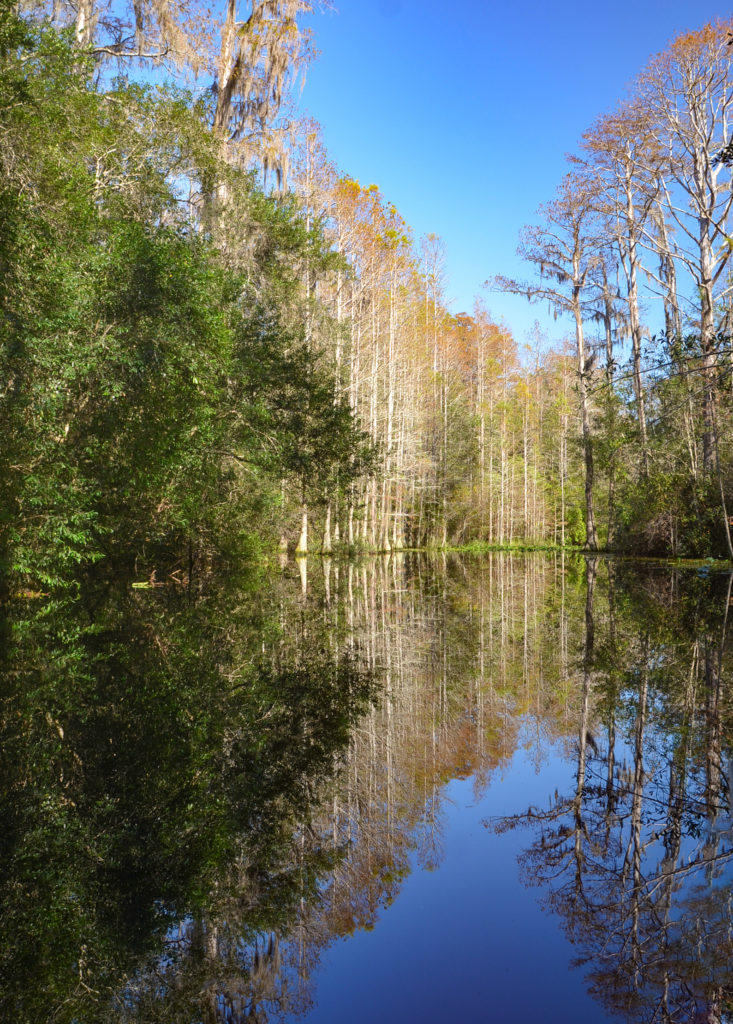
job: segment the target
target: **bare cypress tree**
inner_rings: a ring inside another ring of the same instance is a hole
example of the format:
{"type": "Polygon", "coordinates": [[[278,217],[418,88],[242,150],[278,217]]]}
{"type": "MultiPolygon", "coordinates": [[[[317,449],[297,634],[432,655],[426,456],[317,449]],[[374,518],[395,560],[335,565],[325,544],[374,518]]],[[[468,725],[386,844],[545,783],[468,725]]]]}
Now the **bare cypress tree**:
{"type": "Polygon", "coordinates": [[[593,501],[594,468],[589,381],[595,356],[588,352],[585,338],[583,299],[590,275],[598,261],[597,247],[592,232],[596,193],[591,181],[585,176],[570,173],[564,179],[553,202],[542,208],[544,222],[541,226],[525,228],[518,253],[538,270],[541,283],[523,283],[501,276],[495,278],[493,284],[497,289],[524,296],[530,301],[547,301],[556,311],[572,315],[575,325],[577,379],[582,429],[585,472],[586,543],[588,549],[597,550],[598,542],[593,501]]]}
{"type": "Polygon", "coordinates": [[[311,58],[310,33],[299,26],[298,18],[314,10],[310,0],[249,0],[244,13],[238,9],[237,0],[227,0],[226,11],[220,34],[220,46],[215,68],[216,105],[213,126],[221,134],[229,160],[257,153],[265,174],[273,170],[281,184],[286,171],[286,154],[282,132],[278,132],[275,123],[288,91],[311,58]]]}
{"type": "Polygon", "coordinates": [[[632,343],[633,381],[641,446],[642,472],[648,474],[648,446],[644,389],[642,379],[642,331],[639,300],[640,247],[643,243],[645,226],[657,194],[654,172],[649,170],[651,147],[644,111],[637,105],[627,104],[614,113],[601,118],[584,137],[584,147],[590,158],[590,169],[597,174],[600,198],[617,250],[626,285],[626,302],[628,313],[628,332],[632,343]]]}
{"type": "MultiPolygon", "coordinates": [[[[668,49],[654,58],[638,78],[637,92],[646,109],[650,136],[653,140],[659,188],[666,212],[679,229],[679,244],[675,252],[663,252],[663,257],[680,261],[693,280],[699,304],[694,317],[698,320],[703,381],[702,411],[703,419],[703,473],[708,477],[715,471],[716,343],[715,304],[723,295],[724,274],[730,258],[727,221],[733,204],[729,168],[716,158],[729,141],[729,126],[733,105],[733,91],[730,87],[732,52],[728,44],[730,25],[718,22],[679,36],[668,49]]],[[[649,234],[652,244],[660,245],[659,235],[649,234]]]]}
{"type": "Polygon", "coordinates": [[[186,68],[196,74],[205,67],[211,46],[212,30],[210,20],[193,0],[184,0],[174,3],[170,0],[134,0],[120,5],[110,0],[49,0],[49,3],[33,4],[33,9],[44,8],[52,23],[59,27],[73,27],[76,44],[99,60],[140,61],[166,64],[170,68],[186,68]]]}

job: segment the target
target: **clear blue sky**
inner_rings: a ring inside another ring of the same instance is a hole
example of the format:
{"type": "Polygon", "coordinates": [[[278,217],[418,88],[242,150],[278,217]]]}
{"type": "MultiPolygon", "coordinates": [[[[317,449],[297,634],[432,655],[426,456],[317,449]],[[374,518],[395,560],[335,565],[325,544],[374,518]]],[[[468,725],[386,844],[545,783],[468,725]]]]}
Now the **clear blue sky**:
{"type": "Polygon", "coordinates": [[[482,283],[497,272],[526,278],[527,272],[515,255],[520,227],[535,221],[538,205],[550,200],[566,169],[565,154],[576,150],[579,137],[598,115],[613,108],[636,73],[679,32],[730,14],[729,8],[702,0],[620,0],[604,5],[574,0],[562,4],[492,0],[337,0],[338,10],[321,12],[311,19],[319,56],[309,71],[299,105],[323,125],[326,147],[339,169],[366,184],[376,183],[412,228],[416,239],[433,231],[447,244],[448,295],[453,312],[471,311],[474,295],[481,295],[496,318],[503,318],[521,344],[537,317],[553,342],[564,332],[545,311],[518,298],[487,293],[482,283]]]}

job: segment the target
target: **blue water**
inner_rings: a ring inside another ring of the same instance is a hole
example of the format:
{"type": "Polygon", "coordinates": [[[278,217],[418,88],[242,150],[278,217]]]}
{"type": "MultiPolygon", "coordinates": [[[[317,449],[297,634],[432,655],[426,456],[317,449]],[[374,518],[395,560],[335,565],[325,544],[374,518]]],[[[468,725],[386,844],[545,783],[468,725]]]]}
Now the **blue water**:
{"type": "Polygon", "coordinates": [[[573,789],[573,766],[554,750],[538,774],[531,754],[520,749],[501,776],[494,776],[485,791],[476,795],[474,779],[454,780],[445,787],[443,811],[445,857],[436,871],[421,870],[413,854],[411,871],[394,903],[383,910],[373,930],[340,940],[324,953],[314,979],[314,1009],[297,1019],[322,1024],[365,1024],[413,1021],[436,1022],[500,1021],[504,1024],[535,1022],[565,1024],[570,1020],[601,1023],[612,1020],[587,992],[582,971],[571,967],[575,951],[562,933],[558,920],[540,907],[541,889],[524,887],[519,877],[518,856],[531,841],[526,830],[520,829],[499,835],[485,824],[490,817],[523,811],[531,804],[546,806],[552,791],[573,789]]]}

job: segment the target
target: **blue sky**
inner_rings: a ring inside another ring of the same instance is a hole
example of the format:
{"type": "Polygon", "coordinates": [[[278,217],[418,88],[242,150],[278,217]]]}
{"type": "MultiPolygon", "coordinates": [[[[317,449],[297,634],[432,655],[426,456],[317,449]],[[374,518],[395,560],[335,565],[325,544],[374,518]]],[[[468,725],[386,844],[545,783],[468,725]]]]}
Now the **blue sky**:
{"type": "Polygon", "coordinates": [[[617,0],[612,6],[574,0],[560,4],[431,0],[338,0],[338,10],[324,11],[310,19],[320,55],[309,71],[299,105],[323,125],[326,147],[339,169],[366,184],[376,183],[412,228],[416,238],[434,231],[447,246],[448,294],[453,312],[472,309],[474,296],[480,294],[496,318],[503,318],[521,345],[537,318],[553,342],[565,331],[541,308],[518,298],[488,293],[482,283],[497,272],[526,278],[527,272],[515,255],[520,227],[536,220],[537,207],[550,200],[567,167],[564,154],[575,151],[581,134],[600,114],[614,107],[637,72],[678,33],[731,13],[728,8],[701,0],[617,0]]]}

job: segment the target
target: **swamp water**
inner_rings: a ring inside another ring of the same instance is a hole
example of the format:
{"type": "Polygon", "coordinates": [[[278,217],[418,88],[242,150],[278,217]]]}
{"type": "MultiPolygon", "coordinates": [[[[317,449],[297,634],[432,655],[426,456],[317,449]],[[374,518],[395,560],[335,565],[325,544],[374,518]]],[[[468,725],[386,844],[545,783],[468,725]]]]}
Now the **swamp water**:
{"type": "Polygon", "coordinates": [[[132,589],[129,581],[83,587],[76,598],[15,600],[6,610],[1,650],[0,1019],[14,1024],[154,1022],[483,1022],[724,1021],[733,1019],[733,839],[729,795],[733,733],[730,577],[693,570],[629,567],[613,561],[496,555],[479,559],[384,559],[349,565],[310,560],[271,578],[228,579],[193,598],[184,588],[132,589]]]}

